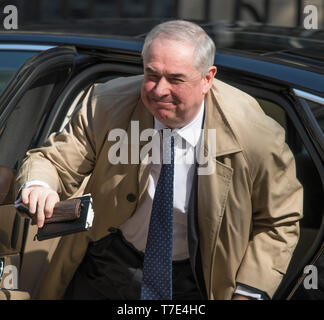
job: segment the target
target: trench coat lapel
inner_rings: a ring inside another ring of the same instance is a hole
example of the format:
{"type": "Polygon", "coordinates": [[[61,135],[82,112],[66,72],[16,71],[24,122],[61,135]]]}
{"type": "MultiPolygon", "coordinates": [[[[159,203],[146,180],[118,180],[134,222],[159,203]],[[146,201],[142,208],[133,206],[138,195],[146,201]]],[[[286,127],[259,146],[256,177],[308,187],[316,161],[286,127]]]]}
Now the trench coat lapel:
{"type": "Polygon", "coordinates": [[[204,139],[200,147],[200,155],[206,155],[211,169],[210,174],[203,174],[199,169],[203,168],[201,157],[198,165],[198,214],[199,236],[202,264],[208,298],[212,298],[212,293],[211,288],[213,268],[213,262],[216,250],[216,245],[220,227],[232,178],[233,169],[219,161],[217,157],[223,156],[238,152],[242,150],[229,126],[225,116],[222,110],[222,104],[227,102],[221,100],[220,96],[215,88],[206,95],[205,100],[204,139]],[[216,136],[213,137],[211,129],[215,130],[216,136]]]}

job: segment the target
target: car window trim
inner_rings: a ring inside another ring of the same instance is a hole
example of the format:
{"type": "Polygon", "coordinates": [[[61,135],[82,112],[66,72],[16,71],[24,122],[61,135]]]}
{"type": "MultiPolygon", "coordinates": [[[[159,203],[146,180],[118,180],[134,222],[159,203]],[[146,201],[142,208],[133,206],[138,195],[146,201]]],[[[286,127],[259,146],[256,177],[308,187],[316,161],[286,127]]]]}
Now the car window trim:
{"type": "Polygon", "coordinates": [[[293,91],[295,95],[301,98],[303,98],[307,100],[309,100],[313,102],[318,103],[322,105],[324,105],[324,98],[310,93],[305,91],[304,91],[294,88],[293,91]]]}
{"type": "Polygon", "coordinates": [[[296,107],[299,107],[300,114],[303,122],[307,123],[309,127],[310,133],[314,142],[314,144],[317,149],[319,154],[324,162],[324,152],[322,148],[324,144],[324,134],[308,103],[307,104],[307,100],[324,105],[324,98],[309,93],[298,89],[293,89],[294,94],[297,96],[300,106],[296,105],[296,107]]]}
{"type": "Polygon", "coordinates": [[[47,45],[39,45],[21,44],[10,44],[0,43],[0,50],[5,51],[9,51],[13,50],[18,51],[45,51],[53,48],[57,46],[47,45]]]}

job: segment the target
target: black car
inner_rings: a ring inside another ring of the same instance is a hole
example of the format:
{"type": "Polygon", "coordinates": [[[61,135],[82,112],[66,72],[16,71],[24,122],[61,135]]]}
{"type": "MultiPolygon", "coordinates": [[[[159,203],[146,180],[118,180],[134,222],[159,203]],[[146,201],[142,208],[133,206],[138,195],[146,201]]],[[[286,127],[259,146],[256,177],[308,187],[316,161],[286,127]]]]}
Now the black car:
{"type": "MultiPolygon", "coordinates": [[[[143,73],[140,51],[145,35],[158,21],[112,20],[108,22],[99,21],[62,26],[41,26],[42,33],[39,26],[18,32],[0,32],[0,213],[0,299],[23,299],[34,298],[42,276],[59,242],[59,238],[39,242],[32,240],[37,231],[30,221],[17,214],[13,205],[14,199],[13,184],[15,173],[28,149],[41,146],[51,132],[58,131],[66,124],[89,86],[96,82],[103,82],[116,77],[143,73]]],[[[296,159],[297,175],[304,188],[304,216],[300,223],[301,229],[300,239],[286,274],[273,299],[324,299],[324,224],[323,220],[324,146],[324,31],[315,31],[287,28],[279,28],[260,25],[201,24],[215,41],[217,49],[215,64],[218,68],[217,78],[239,88],[255,97],[267,115],[275,119],[286,131],[286,140],[296,159]]]]}

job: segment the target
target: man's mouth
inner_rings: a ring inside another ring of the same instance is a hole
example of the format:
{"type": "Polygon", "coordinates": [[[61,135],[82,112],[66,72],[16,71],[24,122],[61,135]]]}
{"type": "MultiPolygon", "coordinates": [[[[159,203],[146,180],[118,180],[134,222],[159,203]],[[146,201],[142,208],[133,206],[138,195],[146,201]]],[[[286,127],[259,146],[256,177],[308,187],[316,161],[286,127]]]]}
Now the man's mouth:
{"type": "Polygon", "coordinates": [[[154,99],[153,98],[154,103],[159,106],[169,108],[174,106],[174,105],[173,101],[158,100],[154,99]]]}

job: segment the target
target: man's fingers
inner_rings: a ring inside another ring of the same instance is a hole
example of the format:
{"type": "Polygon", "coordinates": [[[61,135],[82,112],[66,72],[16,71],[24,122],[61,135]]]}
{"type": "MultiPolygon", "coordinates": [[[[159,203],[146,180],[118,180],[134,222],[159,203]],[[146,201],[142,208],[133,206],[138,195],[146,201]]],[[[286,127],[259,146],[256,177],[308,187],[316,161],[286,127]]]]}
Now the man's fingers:
{"type": "Polygon", "coordinates": [[[59,198],[58,197],[55,193],[50,193],[52,194],[49,194],[47,198],[46,198],[44,210],[45,216],[46,218],[50,218],[52,216],[54,207],[57,202],[59,202],[59,198]]]}
{"type": "Polygon", "coordinates": [[[33,190],[29,188],[24,188],[23,190],[22,188],[21,195],[21,199],[24,204],[27,205],[29,204],[29,198],[30,192],[33,190]]]}
{"type": "Polygon", "coordinates": [[[39,228],[43,227],[45,219],[45,216],[49,218],[52,215],[55,204],[60,201],[57,192],[49,188],[41,186],[37,186],[35,187],[31,187],[23,189],[21,195],[23,203],[29,206],[29,211],[32,215],[36,214],[35,221],[37,218],[37,224],[39,228]]]}
{"type": "Polygon", "coordinates": [[[38,197],[37,208],[37,224],[40,229],[43,226],[45,218],[44,209],[45,205],[45,201],[46,199],[44,194],[42,194],[38,197]]]}
{"type": "Polygon", "coordinates": [[[37,206],[38,204],[38,200],[40,195],[38,191],[32,188],[29,194],[29,212],[32,214],[36,213],[37,206]]]}

